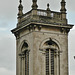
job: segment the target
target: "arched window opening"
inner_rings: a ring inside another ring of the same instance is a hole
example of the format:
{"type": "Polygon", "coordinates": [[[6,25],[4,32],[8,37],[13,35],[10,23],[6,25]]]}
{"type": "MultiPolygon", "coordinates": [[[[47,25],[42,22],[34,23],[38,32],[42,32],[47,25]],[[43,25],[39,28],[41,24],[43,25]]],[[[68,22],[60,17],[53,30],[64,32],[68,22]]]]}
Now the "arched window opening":
{"type": "Polygon", "coordinates": [[[45,60],[46,68],[45,66],[46,70],[46,75],[60,75],[58,73],[60,64],[59,63],[60,61],[59,60],[60,58],[58,52],[59,54],[59,48],[57,44],[51,39],[50,39],[43,44],[43,48],[45,51],[45,60]]]}
{"type": "Polygon", "coordinates": [[[24,42],[21,48],[21,53],[18,55],[21,57],[20,66],[20,75],[29,75],[29,53],[28,44],[25,42],[24,42]]]}

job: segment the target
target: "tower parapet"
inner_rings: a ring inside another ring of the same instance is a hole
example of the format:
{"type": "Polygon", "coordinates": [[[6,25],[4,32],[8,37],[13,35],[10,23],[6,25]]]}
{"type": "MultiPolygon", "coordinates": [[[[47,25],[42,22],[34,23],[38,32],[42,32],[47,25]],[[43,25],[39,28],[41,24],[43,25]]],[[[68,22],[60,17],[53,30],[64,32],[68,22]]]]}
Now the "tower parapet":
{"type": "Polygon", "coordinates": [[[21,26],[21,25],[26,24],[32,22],[45,23],[43,22],[50,24],[48,23],[52,24],[52,23],[60,25],[66,25],[67,23],[66,15],[65,2],[66,1],[62,0],[61,4],[61,8],[60,12],[52,11],[50,10],[49,5],[48,3],[47,6],[47,10],[39,9],[37,9],[38,5],[37,4],[37,0],[33,0],[32,10],[31,10],[28,12],[24,14],[22,12],[23,8],[21,4],[21,1],[19,7],[19,12],[18,17],[19,15],[18,22],[17,26],[21,26]],[[23,24],[21,24],[21,23],[22,23],[23,24]]]}
{"type": "Polygon", "coordinates": [[[65,6],[66,4],[65,0],[62,0],[61,3],[61,7],[60,12],[55,11],[51,11],[51,9],[49,7],[49,2],[47,5],[47,9],[46,10],[40,9],[36,9],[38,8],[37,1],[38,0],[32,0],[33,4],[32,5],[32,9],[26,13],[24,15],[23,12],[22,0],[20,0],[20,4],[18,8],[19,10],[18,17],[18,21],[16,29],[20,29],[19,28],[21,29],[23,27],[28,27],[31,23],[31,25],[34,24],[32,25],[37,24],[43,25],[44,23],[47,27],[47,25],[51,26],[49,25],[60,27],[58,28],[64,29],[64,28],[68,29],[69,32],[70,28],[72,28],[72,25],[69,25],[67,21],[66,14],[66,10],[65,6]]]}
{"type": "Polygon", "coordinates": [[[66,19],[65,21],[62,20],[62,16],[61,12],[57,12],[48,10],[36,9],[38,10],[32,10],[26,13],[27,14],[22,14],[24,15],[20,17],[22,18],[19,19],[21,19],[19,23],[18,24],[19,27],[20,23],[24,23],[22,22],[27,23],[32,22],[45,23],[49,23],[47,24],[51,23],[49,24],[53,23],[61,25],[60,24],[64,25],[62,24],[67,24],[67,23],[66,19]]]}

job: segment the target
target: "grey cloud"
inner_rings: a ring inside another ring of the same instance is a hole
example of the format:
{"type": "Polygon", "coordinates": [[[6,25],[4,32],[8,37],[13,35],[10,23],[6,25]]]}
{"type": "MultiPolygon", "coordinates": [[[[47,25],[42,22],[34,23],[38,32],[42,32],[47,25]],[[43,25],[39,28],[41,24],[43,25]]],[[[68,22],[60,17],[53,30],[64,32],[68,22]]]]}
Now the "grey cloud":
{"type": "Polygon", "coordinates": [[[0,75],[16,75],[15,72],[16,71],[12,71],[2,67],[1,69],[0,67],[0,75]]]}
{"type": "MultiPolygon", "coordinates": [[[[15,52],[16,54],[15,49],[16,49],[15,44],[16,44],[15,42],[15,38],[12,34],[8,34],[11,32],[9,30],[14,28],[16,25],[17,19],[16,21],[18,10],[19,0],[0,0],[0,27],[6,28],[10,27],[10,29],[8,29],[8,33],[4,33],[0,32],[0,71],[2,70],[1,68],[4,68],[2,72],[6,72],[7,73],[2,73],[0,72],[0,75],[6,74],[8,75],[14,75],[13,71],[15,68],[16,62],[15,64],[16,60],[15,57],[16,59],[15,52]],[[5,70],[6,69],[8,70],[5,70]],[[9,71],[9,74],[8,73],[9,71]]],[[[73,60],[73,56],[75,52],[74,48],[75,49],[74,45],[75,47],[75,40],[74,42],[75,36],[75,29],[69,33],[69,56],[70,54],[69,58],[70,62],[69,60],[70,64],[70,68],[69,72],[70,70],[70,75],[74,75],[75,73],[74,68],[75,70],[75,61],[73,60]]],[[[37,0],[38,2],[38,6],[39,6],[38,8],[46,9],[47,7],[47,3],[51,4],[50,5],[50,9],[55,11],[55,10],[59,11],[60,9],[61,4],[60,6],[60,4],[61,0],[37,0]]],[[[68,11],[68,12],[72,12],[75,13],[75,0],[66,0],[66,7],[68,11]]],[[[33,0],[21,0],[23,1],[24,11],[23,9],[24,13],[30,10],[31,9],[32,1],[33,0]]],[[[75,18],[73,16],[75,15],[73,14],[67,16],[71,16],[67,18],[70,20],[75,18]],[[72,17],[71,15],[72,15],[73,15],[72,17]]]]}
{"type": "Polygon", "coordinates": [[[66,0],[67,2],[67,7],[68,11],[75,12],[75,0],[66,0]]]}
{"type": "Polygon", "coordinates": [[[16,22],[17,16],[17,12],[18,0],[1,0],[0,3],[0,27],[2,23],[5,27],[6,25],[3,24],[7,24],[9,23],[10,24],[10,22],[14,22],[14,19],[16,22]],[[8,23],[7,23],[7,22],[8,22],[8,23]]]}
{"type": "Polygon", "coordinates": [[[0,27],[3,27],[4,28],[8,26],[9,25],[8,22],[0,19],[0,27]]]}
{"type": "MultiPolygon", "coordinates": [[[[8,36],[2,37],[0,39],[0,67],[7,67],[5,68],[13,70],[15,67],[15,52],[16,54],[15,49],[15,40],[14,42],[15,39],[10,37],[9,34],[8,36]]],[[[12,37],[13,37],[13,36],[12,35],[12,37]]]]}

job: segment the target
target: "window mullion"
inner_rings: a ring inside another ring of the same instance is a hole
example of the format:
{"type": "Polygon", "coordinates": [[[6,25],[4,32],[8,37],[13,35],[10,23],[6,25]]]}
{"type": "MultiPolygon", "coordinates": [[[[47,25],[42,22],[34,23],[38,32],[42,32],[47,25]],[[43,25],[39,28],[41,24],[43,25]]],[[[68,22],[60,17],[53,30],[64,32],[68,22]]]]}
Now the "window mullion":
{"type": "Polygon", "coordinates": [[[49,75],[51,75],[51,53],[49,48],[49,75]]]}

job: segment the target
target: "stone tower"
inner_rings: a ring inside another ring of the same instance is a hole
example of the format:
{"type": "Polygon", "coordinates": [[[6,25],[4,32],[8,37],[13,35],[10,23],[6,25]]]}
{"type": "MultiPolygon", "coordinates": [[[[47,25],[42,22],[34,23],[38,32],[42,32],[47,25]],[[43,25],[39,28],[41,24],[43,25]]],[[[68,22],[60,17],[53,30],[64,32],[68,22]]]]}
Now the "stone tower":
{"type": "Polygon", "coordinates": [[[37,1],[38,0],[32,0],[33,4],[32,5],[32,9],[26,13],[24,14],[23,15],[23,10],[22,1],[20,0],[20,3],[18,9],[19,10],[18,15],[18,20],[17,27],[11,31],[13,32],[11,33],[14,33],[16,37],[16,75],[68,75],[68,34],[70,30],[70,29],[74,26],[67,23],[66,15],[66,11],[65,4],[66,4],[65,0],[62,0],[61,3],[61,7],[60,12],[51,11],[50,6],[49,8],[49,4],[47,4],[47,8],[46,10],[40,9],[36,9],[38,8],[37,1]]]}

